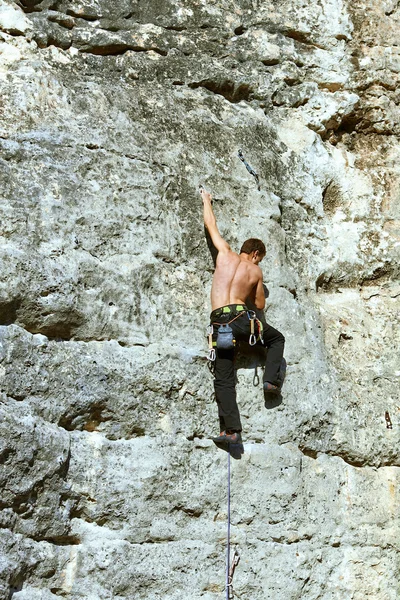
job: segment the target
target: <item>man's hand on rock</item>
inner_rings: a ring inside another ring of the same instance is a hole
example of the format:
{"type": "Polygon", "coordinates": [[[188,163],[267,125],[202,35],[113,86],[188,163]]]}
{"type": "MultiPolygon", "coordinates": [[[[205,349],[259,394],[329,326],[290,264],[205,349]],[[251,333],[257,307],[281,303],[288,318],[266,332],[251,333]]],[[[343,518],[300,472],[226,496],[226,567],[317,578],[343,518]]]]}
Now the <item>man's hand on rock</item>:
{"type": "Polygon", "coordinates": [[[205,190],[205,188],[201,187],[200,188],[200,194],[204,203],[206,202],[210,202],[211,204],[212,198],[212,197],[210,193],[205,190]]]}

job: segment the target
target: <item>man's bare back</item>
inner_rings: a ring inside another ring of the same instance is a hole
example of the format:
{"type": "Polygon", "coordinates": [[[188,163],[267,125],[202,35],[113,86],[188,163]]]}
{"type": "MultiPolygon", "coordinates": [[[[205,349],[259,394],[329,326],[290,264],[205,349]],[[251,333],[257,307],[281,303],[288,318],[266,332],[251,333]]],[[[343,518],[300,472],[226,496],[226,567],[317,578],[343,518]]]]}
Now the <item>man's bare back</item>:
{"type": "MultiPolygon", "coordinates": [[[[212,310],[224,306],[231,304],[245,304],[247,298],[250,298],[253,303],[256,303],[256,295],[258,284],[261,284],[262,290],[262,273],[260,267],[249,259],[249,255],[243,254],[239,255],[232,251],[224,253],[218,252],[215,272],[213,278],[211,293],[211,298],[212,310]]],[[[264,301],[258,308],[264,308],[265,296],[264,301]]]]}
{"type": "Polygon", "coordinates": [[[211,297],[212,310],[231,304],[245,304],[248,297],[256,307],[262,310],[265,306],[265,297],[262,278],[262,272],[258,264],[263,259],[263,254],[256,250],[249,253],[243,252],[239,254],[233,252],[229,245],[222,237],[217,227],[211,203],[211,195],[202,188],[201,195],[203,200],[204,214],[204,223],[218,252],[215,271],[212,284],[211,297]]]}

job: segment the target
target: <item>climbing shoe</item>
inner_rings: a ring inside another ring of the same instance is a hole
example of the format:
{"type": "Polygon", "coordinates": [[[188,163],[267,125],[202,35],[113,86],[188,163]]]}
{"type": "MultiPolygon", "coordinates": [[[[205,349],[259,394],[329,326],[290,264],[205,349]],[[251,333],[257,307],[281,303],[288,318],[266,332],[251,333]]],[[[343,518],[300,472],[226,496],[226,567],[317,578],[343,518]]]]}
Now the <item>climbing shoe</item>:
{"type": "Polygon", "coordinates": [[[241,443],[241,436],[239,432],[227,433],[224,431],[222,431],[219,437],[212,438],[214,443],[225,443],[236,444],[241,443]]]}
{"type": "Polygon", "coordinates": [[[280,388],[277,386],[267,381],[265,383],[264,381],[263,388],[265,392],[266,392],[278,394],[280,393],[280,388]]]}

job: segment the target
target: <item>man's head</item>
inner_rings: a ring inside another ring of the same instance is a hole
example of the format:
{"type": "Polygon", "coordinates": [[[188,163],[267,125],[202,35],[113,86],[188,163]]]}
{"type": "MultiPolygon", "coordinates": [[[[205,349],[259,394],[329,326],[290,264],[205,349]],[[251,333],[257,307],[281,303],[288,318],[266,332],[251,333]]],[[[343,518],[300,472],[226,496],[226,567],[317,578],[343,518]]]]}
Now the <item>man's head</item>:
{"type": "Polygon", "coordinates": [[[263,259],[266,253],[266,249],[264,243],[260,239],[254,238],[250,238],[244,242],[241,248],[240,253],[244,253],[250,255],[251,255],[252,260],[256,265],[263,259]]]}

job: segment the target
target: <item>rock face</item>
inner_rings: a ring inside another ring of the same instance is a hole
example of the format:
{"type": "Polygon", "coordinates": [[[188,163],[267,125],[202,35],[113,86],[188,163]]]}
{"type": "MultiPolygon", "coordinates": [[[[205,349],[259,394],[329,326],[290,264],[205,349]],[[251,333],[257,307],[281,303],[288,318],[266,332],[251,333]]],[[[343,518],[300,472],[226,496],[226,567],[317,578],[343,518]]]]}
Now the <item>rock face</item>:
{"type": "Polygon", "coordinates": [[[213,265],[203,230],[198,184],[211,188],[220,231],[236,250],[248,236],[266,240],[269,255],[262,265],[269,293],[266,319],[285,334],[288,369],[282,404],[265,404],[258,382],[257,356],[242,347],[238,365],[238,397],[244,425],[244,455],[232,464],[232,542],[242,556],[233,587],[242,599],[398,600],[399,596],[399,363],[400,233],[399,4],[394,0],[250,1],[28,0],[0,0],[0,176],[1,180],[0,383],[1,530],[0,599],[49,600],[61,596],[70,600],[218,599],[224,596],[227,457],[208,440],[218,429],[205,341],[213,265]],[[239,147],[260,177],[260,189],[237,156],[239,147]]]}

